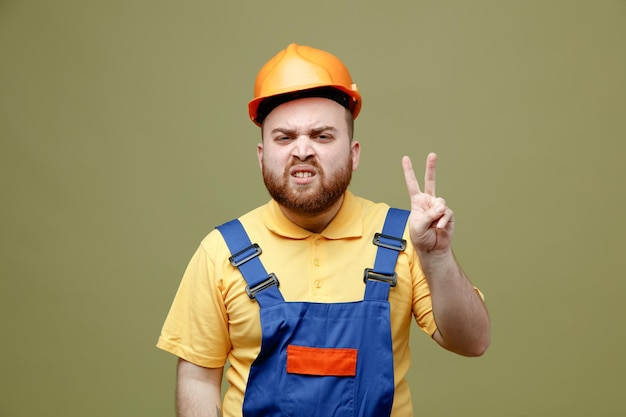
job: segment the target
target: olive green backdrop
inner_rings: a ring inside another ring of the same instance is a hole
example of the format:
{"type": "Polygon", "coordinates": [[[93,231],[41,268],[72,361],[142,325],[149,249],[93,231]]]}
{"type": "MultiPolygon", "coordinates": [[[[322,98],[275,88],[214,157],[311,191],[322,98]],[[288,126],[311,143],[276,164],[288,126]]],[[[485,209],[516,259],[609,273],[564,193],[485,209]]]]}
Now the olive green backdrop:
{"type": "Polygon", "coordinates": [[[625,302],[626,282],[624,274],[626,110],[626,1],[388,1],[383,3],[333,0],[244,2],[116,0],[1,1],[0,6],[0,276],[0,417],[51,416],[173,416],[174,358],[153,347],[185,266],[202,237],[216,225],[268,200],[254,154],[260,131],[248,121],[246,109],[256,72],[267,59],[293,41],[329,50],[344,59],[365,98],[355,133],[362,144],[362,162],[351,187],[358,194],[406,208],[407,200],[400,164],[401,155],[410,154],[421,175],[427,151],[439,152],[438,193],[446,198],[458,217],[454,248],[466,271],[486,295],[493,323],[493,342],[485,357],[467,360],[442,350],[414,327],[411,380],[417,416],[626,416],[625,302]]]}

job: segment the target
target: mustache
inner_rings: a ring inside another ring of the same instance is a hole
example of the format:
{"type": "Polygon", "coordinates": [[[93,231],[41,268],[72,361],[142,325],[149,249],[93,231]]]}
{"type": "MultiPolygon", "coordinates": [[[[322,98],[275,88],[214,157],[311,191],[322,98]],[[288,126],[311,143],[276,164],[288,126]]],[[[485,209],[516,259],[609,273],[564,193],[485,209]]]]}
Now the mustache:
{"type": "Polygon", "coordinates": [[[313,156],[304,160],[297,159],[295,158],[285,167],[285,171],[288,172],[295,167],[300,167],[307,166],[315,169],[317,172],[321,173],[324,171],[319,163],[313,156]]]}

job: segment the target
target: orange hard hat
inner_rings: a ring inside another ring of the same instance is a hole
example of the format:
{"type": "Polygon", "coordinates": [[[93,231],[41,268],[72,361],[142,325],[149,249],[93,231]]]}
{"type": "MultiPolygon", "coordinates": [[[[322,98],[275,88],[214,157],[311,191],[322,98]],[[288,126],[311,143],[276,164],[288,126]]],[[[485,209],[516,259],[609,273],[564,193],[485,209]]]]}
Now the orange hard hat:
{"type": "Polygon", "coordinates": [[[252,121],[260,126],[263,120],[271,110],[284,102],[303,97],[324,97],[335,100],[350,110],[355,119],[359,113],[361,106],[361,96],[357,89],[346,66],[335,56],[325,51],[292,43],[273,57],[262,67],[257,76],[254,88],[254,97],[248,104],[249,114],[252,121]]]}

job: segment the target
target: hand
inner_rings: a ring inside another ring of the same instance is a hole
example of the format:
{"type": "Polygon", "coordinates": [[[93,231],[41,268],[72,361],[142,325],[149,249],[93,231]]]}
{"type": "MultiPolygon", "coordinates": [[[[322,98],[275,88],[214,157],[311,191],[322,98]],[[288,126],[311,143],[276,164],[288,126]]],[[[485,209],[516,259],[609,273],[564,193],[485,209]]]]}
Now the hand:
{"type": "Polygon", "coordinates": [[[454,218],[453,211],[448,208],[444,199],[436,197],[435,191],[436,177],[436,161],[437,157],[435,153],[431,153],[427,156],[424,183],[424,192],[422,192],[414,172],[410,158],[406,156],[402,158],[402,162],[407,189],[410,198],[411,210],[408,222],[409,226],[410,236],[414,246],[418,252],[427,253],[431,252],[444,253],[450,250],[451,241],[454,229],[454,218]]]}

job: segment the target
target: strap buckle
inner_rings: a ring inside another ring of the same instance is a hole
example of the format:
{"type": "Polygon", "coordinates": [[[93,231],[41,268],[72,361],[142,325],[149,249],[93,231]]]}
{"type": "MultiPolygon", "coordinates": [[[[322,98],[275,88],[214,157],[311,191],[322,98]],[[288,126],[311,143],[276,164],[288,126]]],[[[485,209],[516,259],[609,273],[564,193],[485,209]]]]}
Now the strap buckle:
{"type": "Polygon", "coordinates": [[[245,289],[250,299],[254,300],[257,293],[273,286],[279,286],[279,281],[274,273],[270,273],[267,279],[251,288],[248,284],[245,289]]]}
{"type": "Polygon", "coordinates": [[[395,287],[397,284],[397,273],[387,274],[376,272],[371,268],[366,268],[364,272],[364,281],[367,285],[367,281],[371,279],[371,280],[383,282],[388,283],[391,287],[395,287]]]}
{"type": "Polygon", "coordinates": [[[230,262],[234,267],[238,267],[243,264],[260,255],[263,252],[258,244],[254,243],[228,258],[230,262]]]}
{"type": "Polygon", "coordinates": [[[388,249],[395,250],[400,252],[406,250],[406,240],[392,236],[379,233],[375,233],[373,240],[373,244],[388,249]]]}

